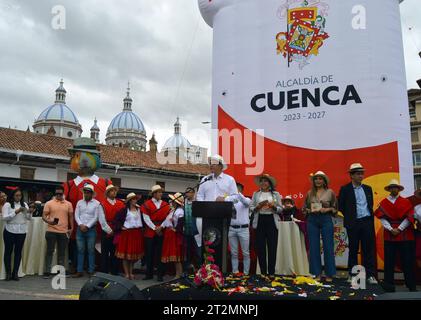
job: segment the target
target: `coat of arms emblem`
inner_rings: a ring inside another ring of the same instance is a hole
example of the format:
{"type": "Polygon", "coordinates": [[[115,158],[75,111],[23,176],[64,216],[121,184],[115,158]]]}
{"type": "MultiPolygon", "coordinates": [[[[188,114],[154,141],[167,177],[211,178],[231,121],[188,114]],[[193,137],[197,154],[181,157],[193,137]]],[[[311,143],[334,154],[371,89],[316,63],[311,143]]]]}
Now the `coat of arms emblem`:
{"type": "Polygon", "coordinates": [[[287,21],[287,31],[278,33],[276,37],[278,55],[282,54],[284,58],[288,58],[288,66],[294,62],[298,63],[301,70],[308,64],[311,57],[319,55],[319,50],[323,45],[325,40],[329,38],[329,34],[325,31],[326,23],[326,19],[329,7],[326,3],[323,3],[318,0],[307,0],[303,2],[302,0],[286,0],[284,5],[280,7],[278,15],[281,19],[287,21]]]}

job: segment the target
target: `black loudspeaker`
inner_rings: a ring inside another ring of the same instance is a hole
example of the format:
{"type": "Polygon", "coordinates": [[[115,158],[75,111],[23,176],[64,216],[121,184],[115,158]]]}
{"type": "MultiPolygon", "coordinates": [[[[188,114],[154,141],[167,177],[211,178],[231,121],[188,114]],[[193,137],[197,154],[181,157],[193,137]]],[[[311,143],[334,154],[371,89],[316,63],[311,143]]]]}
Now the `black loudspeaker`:
{"type": "Polygon", "coordinates": [[[101,273],[97,273],[89,279],[82,288],[80,292],[79,300],[144,300],[143,295],[134,283],[122,277],[101,273]]]}
{"type": "Polygon", "coordinates": [[[373,300],[384,300],[382,301],[389,300],[421,300],[421,292],[398,292],[394,293],[388,293],[380,295],[373,300]]]}

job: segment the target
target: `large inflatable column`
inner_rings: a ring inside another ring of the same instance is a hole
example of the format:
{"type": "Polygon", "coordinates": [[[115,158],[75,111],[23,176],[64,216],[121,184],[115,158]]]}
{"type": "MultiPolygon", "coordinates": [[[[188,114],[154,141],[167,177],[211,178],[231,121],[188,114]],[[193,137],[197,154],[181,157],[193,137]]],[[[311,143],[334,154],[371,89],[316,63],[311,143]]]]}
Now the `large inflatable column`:
{"type": "MultiPolygon", "coordinates": [[[[284,195],[291,194],[300,206],[306,191],[310,188],[309,173],[324,170],[331,178],[331,186],[337,193],[341,185],[349,181],[348,169],[351,163],[361,162],[366,169],[366,182],[374,188],[376,205],[386,194],[383,188],[393,178],[398,178],[406,188],[405,194],[413,194],[413,177],[407,92],[399,4],[400,0],[240,0],[199,0],[199,6],[204,19],[213,29],[213,58],[212,121],[215,128],[233,130],[252,130],[254,141],[262,141],[265,150],[256,155],[263,157],[263,170],[275,176],[279,182],[278,190],[284,195]]],[[[252,166],[244,153],[245,142],[231,138],[228,154],[223,154],[230,162],[228,173],[246,185],[246,193],[250,194],[256,188],[249,170],[252,166]]],[[[225,149],[220,137],[217,148],[222,154],[225,149]]],[[[253,151],[262,150],[254,146],[253,151]]]]}

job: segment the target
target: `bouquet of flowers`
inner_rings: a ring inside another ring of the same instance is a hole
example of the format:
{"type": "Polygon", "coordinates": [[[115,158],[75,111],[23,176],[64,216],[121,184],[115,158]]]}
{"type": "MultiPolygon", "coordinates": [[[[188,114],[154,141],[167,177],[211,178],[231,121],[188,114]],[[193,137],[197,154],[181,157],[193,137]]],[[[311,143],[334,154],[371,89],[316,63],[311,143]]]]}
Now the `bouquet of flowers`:
{"type": "Polygon", "coordinates": [[[224,279],[223,275],[218,266],[214,264],[215,260],[212,254],[216,251],[208,246],[212,243],[206,240],[205,245],[205,253],[204,255],[205,261],[201,267],[197,272],[194,279],[195,284],[199,286],[205,285],[219,290],[224,284],[224,279]]]}

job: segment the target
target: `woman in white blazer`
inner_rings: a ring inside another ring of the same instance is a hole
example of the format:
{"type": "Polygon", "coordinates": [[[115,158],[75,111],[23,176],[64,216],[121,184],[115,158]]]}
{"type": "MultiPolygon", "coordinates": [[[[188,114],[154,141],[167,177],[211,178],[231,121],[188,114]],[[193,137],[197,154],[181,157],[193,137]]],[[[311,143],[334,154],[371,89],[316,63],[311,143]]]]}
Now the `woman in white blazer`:
{"type": "Polygon", "coordinates": [[[255,178],[255,183],[259,186],[259,190],[253,193],[252,202],[250,206],[250,210],[253,216],[252,226],[256,231],[256,247],[260,269],[262,274],[267,275],[274,275],[275,273],[276,258],[278,238],[278,222],[281,220],[279,215],[282,211],[282,199],[280,194],[275,190],[276,184],[276,179],[268,174],[263,174],[255,178]]]}

